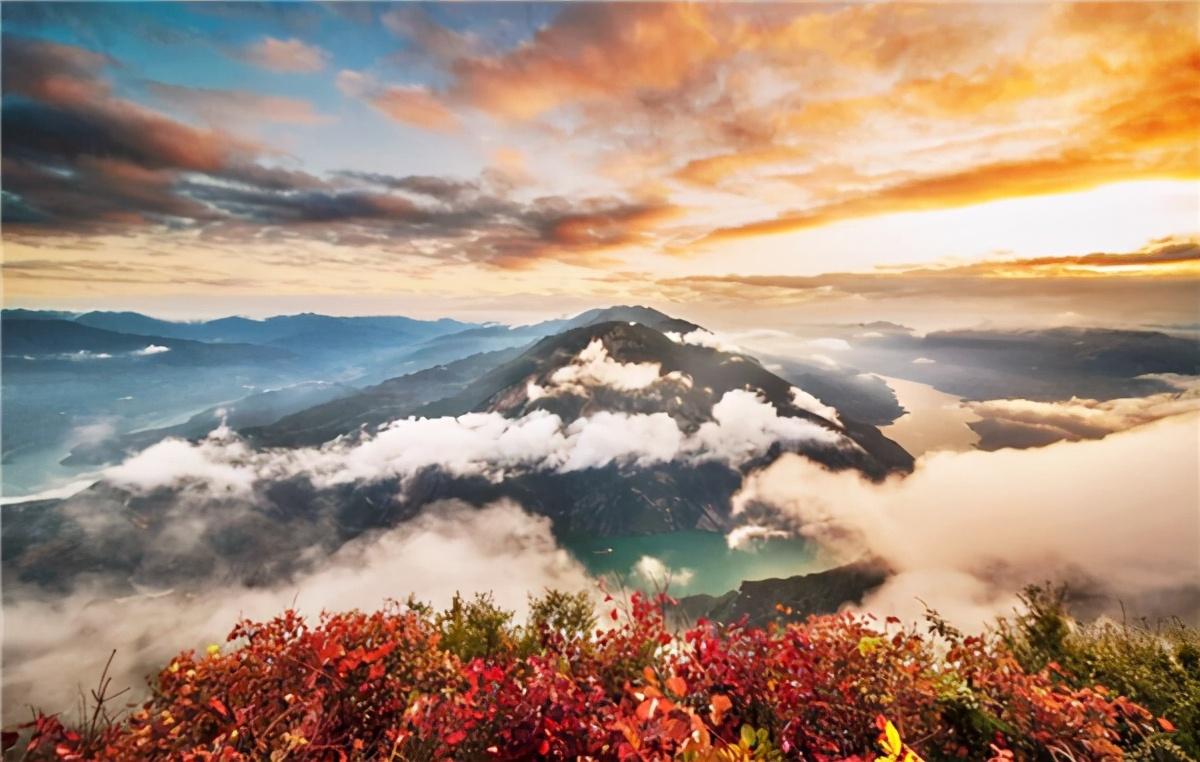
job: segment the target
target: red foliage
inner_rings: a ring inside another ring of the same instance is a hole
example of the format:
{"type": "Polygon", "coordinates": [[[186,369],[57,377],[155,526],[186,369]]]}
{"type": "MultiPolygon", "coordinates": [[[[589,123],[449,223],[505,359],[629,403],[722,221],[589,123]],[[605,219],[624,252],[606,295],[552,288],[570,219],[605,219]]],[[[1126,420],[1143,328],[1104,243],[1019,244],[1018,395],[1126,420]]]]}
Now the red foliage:
{"type": "Polygon", "coordinates": [[[772,754],[814,760],[884,759],[900,760],[911,754],[940,757],[1119,759],[1122,747],[1168,726],[1134,703],[1098,688],[1072,689],[1051,668],[1027,674],[996,640],[953,635],[938,649],[916,632],[848,616],[821,617],[782,628],[758,629],[701,622],[678,637],[668,632],[661,617],[661,602],[636,595],[613,627],[575,638],[544,631],[535,649],[507,648],[495,656],[463,661],[441,647],[438,625],[428,614],[394,606],[379,612],[326,615],[312,627],[292,611],[266,623],[241,622],[228,637],[237,647],[204,655],[184,652],[156,677],[153,696],[130,718],[85,737],[53,717],[40,716],[26,728],[30,759],[329,760],[406,759],[664,759],[682,755],[692,759],[770,759],[772,754]]]}

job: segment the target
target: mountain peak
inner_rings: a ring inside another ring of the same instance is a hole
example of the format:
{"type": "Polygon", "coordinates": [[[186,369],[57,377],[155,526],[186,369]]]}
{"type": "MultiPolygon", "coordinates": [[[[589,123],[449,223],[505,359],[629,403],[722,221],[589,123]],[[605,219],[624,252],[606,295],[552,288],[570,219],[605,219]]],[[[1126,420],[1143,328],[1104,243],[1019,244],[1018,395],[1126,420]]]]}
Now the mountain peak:
{"type": "Polygon", "coordinates": [[[588,325],[611,322],[638,323],[660,331],[673,331],[685,333],[701,327],[686,320],[673,317],[653,308],[640,305],[616,305],[605,308],[598,308],[586,311],[568,321],[568,327],[572,328],[588,325]]]}

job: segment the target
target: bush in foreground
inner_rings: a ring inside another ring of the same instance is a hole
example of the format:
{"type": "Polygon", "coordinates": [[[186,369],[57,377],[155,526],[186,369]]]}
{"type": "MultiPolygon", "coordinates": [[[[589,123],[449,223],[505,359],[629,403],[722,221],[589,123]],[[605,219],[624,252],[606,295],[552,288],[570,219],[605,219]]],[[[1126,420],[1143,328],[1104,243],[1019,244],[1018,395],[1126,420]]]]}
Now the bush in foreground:
{"type": "MultiPolygon", "coordinates": [[[[374,613],[328,614],[312,625],[290,610],[271,622],[241,622],[228,636],[234,646],[180,654],[154,679],[152,698],[126,718],[69,729],[55,716],[37,715],[24,751],[27,759],[331,760],[552,759],[818,760],[1007,759],[1081,760],[1189,758],[1175,740],[1195,739],[1129,697],[1136,694],[1156,711],[1181,712],[1183,704],[1123,673],[1101,638],[1094,656],[1079,656],[1082,639],[1064,652],[1073,635],[1055,630],[1050,618],[1062,615],[1061,608],[1031,611],[984,637],[963,636],[932,614],[928,633],[848,615],[811,618],[803,623],[760,629],[700,622],[680,635],[666,629],[662,599],[636,595],[623,604],[607,601],[608,627],[597,629],[586,597],[552,593],[532,603],[529,625],[517,626],[486,597],[456,601],[446,612],[396,603],[374,613]],[[1098,674],[1120,689],[1111,690],[1096,683],[1098,674]],[[1056,662],[1058,651],[1073,658],[1056,662]]],[[[1192,671],[1175,643],[1146,639],[1136,657],[1192,671]]]]}

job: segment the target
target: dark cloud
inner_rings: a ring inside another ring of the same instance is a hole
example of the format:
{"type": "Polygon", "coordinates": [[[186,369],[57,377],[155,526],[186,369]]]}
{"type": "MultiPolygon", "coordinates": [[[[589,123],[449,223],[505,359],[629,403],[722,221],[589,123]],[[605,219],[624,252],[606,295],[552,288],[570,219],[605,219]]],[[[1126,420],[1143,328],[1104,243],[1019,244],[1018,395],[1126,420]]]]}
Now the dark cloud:
{"type": "MultiPolygon", "coordinates": [[[[665,203],[609,197],[574,199],[551,196],[520,202],[507,196],[510,186],[488,173],[474,180],[424,176],[401,176],[343,171],[324,178],[273,163],[281,157],[261,145],[219,129],[197,127],[111,95],[102,70],[118,63],[80,48],[15,38],[4,45],[3,147],[5,186],[3,210],[8,235],[34,237],[42,233],[114,231],[134,227],[201,228],[210,239],[259,238],[268,229],[275,240],[295,236],[351,245],[386,242],[389,249],[518,267],[548,257],[588,263],[592,253],[638,241],[674,209],[665,203]]],[[[256,97],[247,93],[196,89],[152,83],[151,91],[177,105],[226,108],[256,97]]],[[[312,114],[301,107],[291,116],[305,118],[312,114]]]]}
{"type": "Polygon", "coordinates": [[[347,171],[336,173],[342,177],[386,188],[406,191],[441,201],[453,201],[480,193],[481,189],[478,183],[434,176],[420,175],[396,176],[378,173],[347,171]]]}
{"type": "Polygon", "coordinates": [[[116,63],[111,57],[82,48],[4,34],[2,51],[3,59],[2,83],[4,94],[14,93],[54,101],[86,95],[97,95],[107,91],[107,87],[96,78],[101,70],[116,63]]]}
{"type": "Polygon", "coordinates": [[[233,187],[212,184],[188,183],[180,187],[182,191],[191,197],[204,201],[237,217],[259,221],[265,224],[284,224],[288,222],[328,222],[378,219],[399,222],[418,222],[425,219],[425,214],[410,202],[400,197],[351,191],[343,192],[315,189],[300,190],[275,187],[233,187]]]}
{"type": "Polygon", "coordinates": [[[86,156],[125,161],[147,169],[172,169],[216,173],[235,163],[238,155],[249,153],[248,146],[220,133],[198,130],[129,104],[122,108],[84,104],[77,106],[53,104],[21,98],[6,99],[3,112],[4,153],[6,157],[35,161],[48,165],[58,162],[72,162],[86,156]]]}

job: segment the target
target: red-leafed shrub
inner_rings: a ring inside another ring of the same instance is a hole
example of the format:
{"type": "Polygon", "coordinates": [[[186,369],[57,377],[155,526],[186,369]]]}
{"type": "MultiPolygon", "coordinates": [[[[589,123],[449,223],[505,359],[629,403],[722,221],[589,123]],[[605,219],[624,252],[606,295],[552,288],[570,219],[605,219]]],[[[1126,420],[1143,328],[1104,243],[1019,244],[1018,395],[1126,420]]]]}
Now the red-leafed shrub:
{"type": "Polygon", "coordinates": [[[150,699],[132,715],[106,726],[72,730],[50,715],[25,726],[19,746],[27,759],[315,760],[634,759],[744,760],[759,759],[851,760],[982,759],[1104,760],[1168,741],[1171,722],[1099,686],[1082,685],[1056,663],[1028,672],[1014,653],[1010,636],[965,637],[934,619],[935,638],[889,622],[842,615],[764,629],[701,622],[682,633],[671,633],[662,617],[663,600],[636,595],[620,608],[608,601],[606,627],[597,629],[583,598],[553,594],[533,604],[530,624],[519,628],[484,596],[437,614],[423,606],[394,604],[374,613],[327,614],[313,626],[291,611],[267,623],[241,622],[229,635],[231,646],[181,654],[157,675],[150,699]]]}

